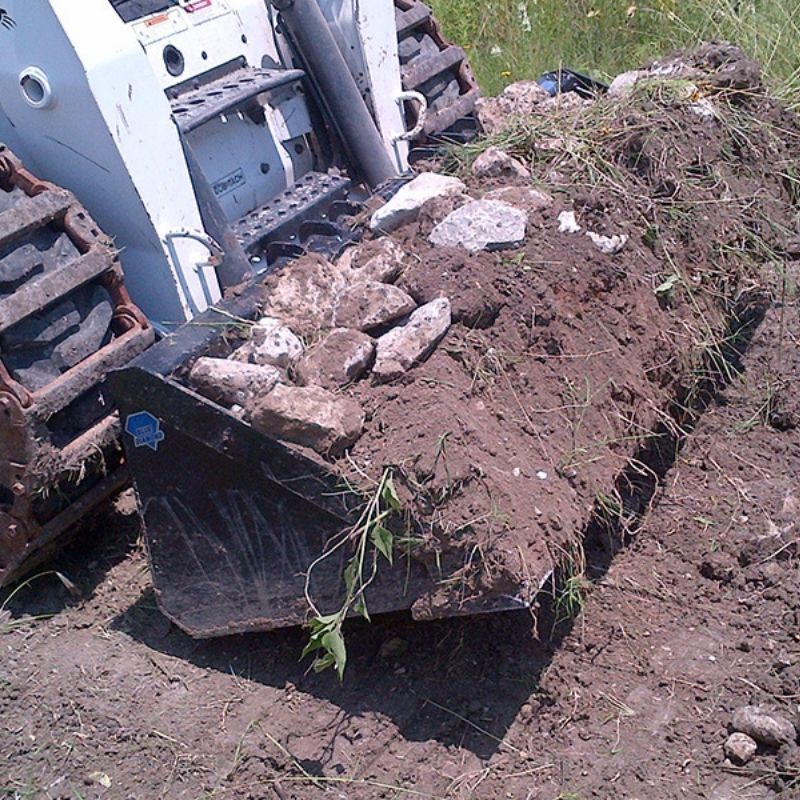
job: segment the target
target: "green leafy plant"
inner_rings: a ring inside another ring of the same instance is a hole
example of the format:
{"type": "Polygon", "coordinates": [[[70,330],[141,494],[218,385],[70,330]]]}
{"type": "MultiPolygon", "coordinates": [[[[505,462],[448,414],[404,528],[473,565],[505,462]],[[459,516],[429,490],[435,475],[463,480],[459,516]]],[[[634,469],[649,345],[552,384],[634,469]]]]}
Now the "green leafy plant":
{"type": "Polygon", "coordinates": [[[396,491],[391,470],[386,469],[355,526],[351,529],[311,565],[306,575],[306,599],[314,615],[307,624],[309,639],[300,658],[316,653],[312,666],[316,673],[333,667],[341,681],[347,662],[347,651],[343,631],[343,625],[347,617],[354,614],[370,621],[365,596],[366,590],[375,578],[381,556],[392,566],[394,557],[395,536],[387,526],[390,517],[403,511],[396,491]],[[354,553],[347,563],[343,573],[345,596],[340,608],[332,614],[322,614],[311,599],[310,578],[314,568],[340,548],[350,542],[354,542],[354,553]]]}

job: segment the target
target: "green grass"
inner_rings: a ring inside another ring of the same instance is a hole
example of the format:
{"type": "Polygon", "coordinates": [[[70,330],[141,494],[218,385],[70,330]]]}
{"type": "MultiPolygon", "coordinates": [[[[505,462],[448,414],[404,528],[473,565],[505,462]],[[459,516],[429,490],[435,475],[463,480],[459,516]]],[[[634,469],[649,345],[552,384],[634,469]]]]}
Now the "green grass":
{"type": "Polygon", "coordinates": [[[652,0],[643,3],[630,0],[507,0],[432,0],[432,5],[448,37],[466,48],[485,94],[495,94],[511,81],[538,77],[542,72],[566,66],[606,79],[679,48],[693,46],[704,40],[721,39],[736,42],[763,65],[769,88],[796,108],[800,103],[800,0],[652,0]]]}

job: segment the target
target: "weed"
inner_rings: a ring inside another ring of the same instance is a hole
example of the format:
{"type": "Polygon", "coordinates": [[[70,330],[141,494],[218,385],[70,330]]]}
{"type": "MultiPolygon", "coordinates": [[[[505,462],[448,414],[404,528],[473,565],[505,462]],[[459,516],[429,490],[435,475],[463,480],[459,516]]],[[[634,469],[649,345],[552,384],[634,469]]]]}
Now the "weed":
{"type": "Polygon", "coordinates": [[[16,620],[12,619],[8,607],[15,596],[35,581],[41,578],[53,575],[58,579],[71,594],[75,594],[77,590],[74,584],[65,576],[59,572],[51,570],[34,575],[17,585],[0,605],[0,635],[9,633],[18,628],[27,625],[32,622],[51,618],[55,614],[44,614],[24,617],[16,620]]]}
{"type": "Polygon", "coordinates": [[[376,576],[379,556],[393,564],[395,542],[394,534],[385,526],[390,517],[403,510],[396,492],[391,470],[386,469],[383,474],[356,525],[313,562],[306,573],[305,596],[310,609],[314,615],[306,625],[311,634],[300,658],[316,653],[312,668],[317,672],[333,667],[342,681],[347,659],[346,646],[342,630],[344,622],[349,615],[356,614],[370,621],[364,593],[376,576]],[[343,573],[345,596],[340,608],[332,614],[322,614],[311,599],[310,580],[315,568],[348,542],[355,542],[355,552],[348,562],[343,573]]]}

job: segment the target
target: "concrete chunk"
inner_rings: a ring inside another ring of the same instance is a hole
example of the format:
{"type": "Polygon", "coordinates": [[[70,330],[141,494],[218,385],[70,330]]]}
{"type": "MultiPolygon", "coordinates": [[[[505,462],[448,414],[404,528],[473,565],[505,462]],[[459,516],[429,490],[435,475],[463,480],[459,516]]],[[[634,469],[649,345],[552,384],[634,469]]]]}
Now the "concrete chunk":
{"type": "Polygon", "coordinates": [[[514,179],[528,180],[532,175],[523,163],[499,148],[491,146],[478,156],[472,165],[472,172],[475,177],[484,178],[504,177],[514,179]]]}
{"type": "Polygon", "coordinates": [[[249,408],[251,423],[254,428],[273,438],[309,447],[322,454],[339,455],[356,441],[362,433],[365,415],[358,404],[350,398],[338,396],[320,387],[305,387],[287,386],[279,384],[272,392],[251,402],[249,408]]]}
{"type": "Polygon", "coordinates": [[[435,348],[444,336],[451,325],[451,305],[447,298],[439,298],[417,309],[405,324],[397,327],[378,339],[376,359],[373,374],[376,382],[386,382],[401,376],[415,364],[425,359],[435,348]]]}
{"type": "Polygon", "coordinates": [[[347,250],[336,264],[339,268],[347,272],[356,280],[372,280],[384,283],[393,283],[399,276],[404,269],[405,253],[390,237],[386,236],[347,250]]]}
{"type": "Polygon", "coordinates": [[[393,198],[373,214],[370,224],[372,230],[377,231],[390,232],[415,220],[424,204],[435,197],[452,194],[460,194],[466,191],[465,183],[456,178],[433,173],[421,173],[397,192],[393,198]]]}
{"type": "Polygon", "coordinates": [[[215,402],[228,406],[243,405],[250,400],[268,394],[282,379],[280,371],[272,366],[262,366],[225,359],[202,357],[195,362],[189,375],[189,384],[201,394],[215,402]]]}
{"type": "Polygon", "coordinates": [[[260,320],[252,327],[250,340],[236,350],[232,356],[233,360],[245,363],[260,365],[270,365],[285,369],[292,365],[303,353],[303,344],[290,328],[274,317],[265,317],[260,320]]]}
{"type": "Polygon", "coordinates": [[[369,336],[356,330],[346,329],[336,329],[323,338],[317,345],[307,351],[296,367],[297,380],[304,385],[314,385],[333,390],[343,387],[358,380],[368,371],[374,359],[376,346],[374,340],[369,336]]]}
{"type": "Polygon", "coordinates": [[[483,250],[495,250],[517,246],[524,240],[527,226],[527,214],[514,206],[496,200],[478,200],[469,203],[453,212],[434,228],[429,237],[430,243],[438,246],[461,247],[473,253],[483,250]]]}
{"type": "Polygon", "coordinates": [[[346,288],[336,299],[333,315],[333,323],[338,327],[346,327],[364,331],[372,330],[404,317],[416,309],[416,303],[408,294],[396,286],[375,281],[362,281],[346,288]]]}

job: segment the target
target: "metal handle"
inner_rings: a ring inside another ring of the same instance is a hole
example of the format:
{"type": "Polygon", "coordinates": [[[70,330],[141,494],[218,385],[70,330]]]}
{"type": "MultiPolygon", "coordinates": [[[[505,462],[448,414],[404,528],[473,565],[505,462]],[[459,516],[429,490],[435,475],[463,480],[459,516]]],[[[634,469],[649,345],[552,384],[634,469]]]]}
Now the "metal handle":
{"type": "Polygon", "coordinates": [[[417,103],[419,107],[417,119],[417,122],[413,129],[407,131],[394,137],[394,141],[408,141],[413,139],[420,135],[424,129],[428,107],[428,102],[425,96],[416,91],[403,91],[397,97],[398,104],[408,101],[417,103]]]}
{"type": "Polygon", "coordinates": [[[217,267],[220,265],[224,256],[224,250],[212,237],[205,233],[200,231],[188,229],[179,229],[166,234],[164,238],[167,245],[171,245],[172,239],[189,239],[197,242],[203,245],[209,252],[210,256],[208,261],[204,264],[197,264],[198,268],[217,267]]]}

